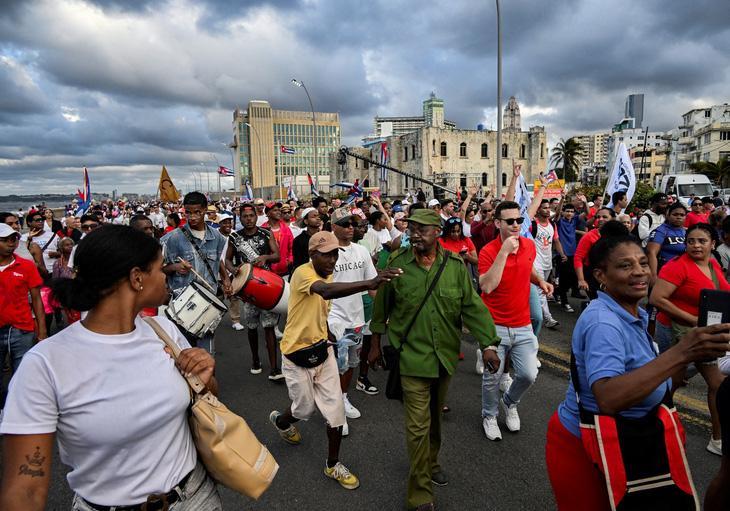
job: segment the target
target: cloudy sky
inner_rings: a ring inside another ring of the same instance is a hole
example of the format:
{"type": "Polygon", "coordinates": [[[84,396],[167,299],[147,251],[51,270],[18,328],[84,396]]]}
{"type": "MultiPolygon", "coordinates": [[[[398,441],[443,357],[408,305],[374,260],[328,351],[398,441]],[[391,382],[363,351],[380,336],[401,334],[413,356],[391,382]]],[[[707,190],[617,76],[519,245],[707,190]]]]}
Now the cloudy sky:
{"type": "MultiPolygon", "coordinates": [[[[206,163],[214,179],[215,158],[228,167],[232,156],[221,143],[231,141],[232,110],[254,99],[268,100],[275,109],[309,111],[306,94],[290,82],[293,77],[306,83],[317,111],[339,112],[345,145],[358,145],[361,137],[373,131],[373,116],[421,115],[422,102],[433,91],[445,101],[446,118],[467,129],[482,123],[496,127],[496,8],[492,1],[341,0],[0,0],[0,193],[73,193],[81,184],[82,164],[89,168],[93,191],[154,192],[163,163],[180,188],[206,163]]],[[[549,145],[575,134],[604,132],[621,119],[627,94],[645,93],[645,123],[652,131],[673,129],[689,109],[730,102],[730,2],[714,0],[574,1],[502,0],[503,103],[513,94],[521,107],[523,128],[539,124],[547,128],[549,145]]]]}

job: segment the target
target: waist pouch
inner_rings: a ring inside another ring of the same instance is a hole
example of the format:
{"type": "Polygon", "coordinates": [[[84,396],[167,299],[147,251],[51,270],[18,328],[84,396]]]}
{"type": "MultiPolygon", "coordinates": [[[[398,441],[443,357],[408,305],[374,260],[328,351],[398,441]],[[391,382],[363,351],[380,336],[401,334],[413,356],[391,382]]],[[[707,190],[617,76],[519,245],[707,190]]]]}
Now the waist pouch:
{"type": "Polygon", "coordinates": [[[316,367],[324,363],[328,356],[328,343],[326,339],[322,339],[311,346],[301,349],[289,354],[284,354],[289,360],[298,366],[306,368],[311,368],[316,367]]]}

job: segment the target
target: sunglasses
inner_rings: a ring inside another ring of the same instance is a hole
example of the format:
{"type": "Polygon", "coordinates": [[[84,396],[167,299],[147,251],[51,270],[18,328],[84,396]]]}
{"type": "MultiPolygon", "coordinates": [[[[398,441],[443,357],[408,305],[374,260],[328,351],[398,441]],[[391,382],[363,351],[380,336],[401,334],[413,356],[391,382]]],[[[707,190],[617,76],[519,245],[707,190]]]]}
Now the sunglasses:
{"type": "Polygon", "coordinates": [[[346,228],[351,227],[356,227],[358,226],[358,222],[349,221],[343,224],[334,224],[340,227],[346,228]]]}
{"type": "Polygon", "coordinates": [[[89,224],[84,224],[81,226],[82,230],[91,230],[96,229],[100,225],[93,223],[89,224]]]}
{"type": "Polygon", "coordinates": [[[449,223],[461,223],[461,219],[459,218],[452,218],[447,221],[449,223]]]}
{"type": "Polygon", "coordinates": [[[506,223],[511,226],[512,225],[516,222],[519,226],[520,225],[524,222],[524,217],[517,217],[519,218],[499,219],[499,220],[506,223]]]}

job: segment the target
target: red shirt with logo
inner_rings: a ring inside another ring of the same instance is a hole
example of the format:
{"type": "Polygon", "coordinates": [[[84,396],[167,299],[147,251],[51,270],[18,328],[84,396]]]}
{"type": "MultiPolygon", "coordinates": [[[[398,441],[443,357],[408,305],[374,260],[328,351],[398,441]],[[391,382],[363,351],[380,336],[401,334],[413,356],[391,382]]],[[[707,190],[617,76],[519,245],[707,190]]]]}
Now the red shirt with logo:
{"type": "Polygon", "coordinates": [[[456,254],[461,254],[459,253],[465,252],[469,253],[476,250],[473,242],[467,237],[461,237],[458,241],[454,241],[451,237],[447,236],[448,237],[439,237],[439,241],[442,247],[446,250],[452,251],[456,254]]]}
{"type": "MultiPolygon", "coordinates": [[[[519,236],[519,247],[516,254],[512,253],[508,255],[499,285],[489,294],[481,293],[482,299],[492,315],[495,325],[515,328],[531,325],[529,304],[530,286],[530,277],[536,255],[536,249],[533,241],[519,236]]],[[[498,237],[483,248],[479,256],[479,275],[484,274],[490,269],[502,247],[502,239],[498,237]]]]}
{"type": "Polygon", "coordinates": [[[33,331],[35,327],[28,298],[29,290],[40,286],[43,282],[34,263],[16,255],[13,263],[0,272],[0,326],[13,326],[19,329],[33,331]]]}

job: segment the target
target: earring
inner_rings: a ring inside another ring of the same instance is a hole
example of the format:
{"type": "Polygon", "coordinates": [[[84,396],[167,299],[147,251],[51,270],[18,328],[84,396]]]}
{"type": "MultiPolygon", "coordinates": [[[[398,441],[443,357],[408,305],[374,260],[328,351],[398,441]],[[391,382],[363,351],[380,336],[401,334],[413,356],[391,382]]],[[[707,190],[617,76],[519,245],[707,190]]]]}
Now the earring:
{"type": "Polygon", "coordinates": [[[601,283],[599,287],[601,291],[605,292],[606,291],[606,287],[604,283],[601,283]]]}
{"type": "Polygon", "coordinates": [[[139,290],[142,291],[143,290],[143,286],[140,286],[139,290]]]}

